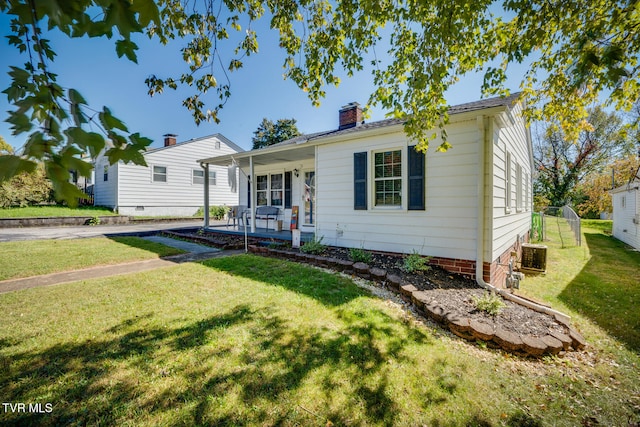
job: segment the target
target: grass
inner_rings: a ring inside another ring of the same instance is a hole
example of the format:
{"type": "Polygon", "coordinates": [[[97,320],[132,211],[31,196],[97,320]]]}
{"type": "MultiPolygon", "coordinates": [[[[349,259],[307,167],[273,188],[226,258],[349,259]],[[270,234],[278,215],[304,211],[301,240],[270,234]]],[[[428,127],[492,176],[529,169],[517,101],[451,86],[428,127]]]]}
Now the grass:
{"type": "Polygon", "coordinates": [[[639,356],[621,346],[613,352],[589,335],[593,347],[587,352],[536,361],[524,360],[464,342],[433,326],[415,321],[396,305],[371,296],[348,279],[302,265],[249,255],[243,255],[182,265],[144,273],[85,281],[0,295],[3,320],[0,325],[0,394],[5,402],[36,402],[54,404],[50,414],[0,413],[3,425],[119,425],[130,426],[173,425],[335,425],[526,426],[625,425],[629,421],[640,421],[639,356]]]}
{"type": "Polygon", "coordinates": [[[0,218],[16,218],[39,217],[51,217],[98,216],[111,216],[118,215],[108,208],[89,206],[75,208],[75,209],[63,206],[29,206],[31,207],[0,208],[0,218]]]}
{"type": "Polygon", "coordinates": [[[525,295],[545,301],[574,317],[588,333],[600,340],[604,340],[610,337],[627,346],[629,350],[640,353],[640,281],[640,252],[634,251],[620,241],[604,233],[611,230],[611,221],[602,220],[582,220],[583,245],[579,247],[574,244],[563,248],[560,237],[553,227],[548,227],[547,234],[548,257],[547,274],[528,277],[521,284],[520,292],[525,295]]]}
{"type": "Polygon", "coordinates": [[[112,264],[155,258],[183,253],[184,251],[135,237],[120,237],[106,238],[100,237],[85,239],[21,241],[0,243],[0,252],[4,256],[0,256],[0,280],[4,280],[85,268],[93,266],[112,264]]]}

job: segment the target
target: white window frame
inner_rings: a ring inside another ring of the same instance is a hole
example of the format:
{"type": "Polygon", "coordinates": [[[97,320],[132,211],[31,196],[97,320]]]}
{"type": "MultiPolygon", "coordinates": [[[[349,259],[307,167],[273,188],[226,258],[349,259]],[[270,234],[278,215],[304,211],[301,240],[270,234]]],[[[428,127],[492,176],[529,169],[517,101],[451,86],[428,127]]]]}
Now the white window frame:
{"type": "Polygon", "coordinates": [[[529,178],[529,174],[525,172],[523,181],[524,189],[524,208],[525,212],[530,210],[529,204],[529,191],[530,187],[529,183],[530,179],[529,178]]]}
{"type": "MultiPolygon", "coordinates": [[[[204,169],[200,168],[193,168],[192,171],[192,185],[204,185],[204,169]],[[195,176],[197,172],[198,176],[195,176]]],[[[213,186],[217,185],[217,176],[216,171],[209,170],[209,186],[213,186]]]]}
{"type": "Polygon", "coordinates": [[[109,178],[109,165],[105,165],[107,164],[103,165],[103,182],[108,182],[109,178]]]}
{"type": "Polygon", "coordinates": [[[516,165],[516,211],[520,213],[523,209],[523,174],[522,167],[518,162],[516,165]]]}
{"type": "Polygon", "coordinates": [[[268,180],[268,200],[269,206],[284,207],[284,186],[285,188],[284,179],[284,172],[277,172],[275,173],[270,173],[268,180]],[[279,188],[274,188],[273,176],[280,176],[280,184],[279,188]],[[273,201],[278,199],[274,199],[274,193],[278,193],[279,191],[280,197],[280,204],[274,204],[273,201]]]}
{"type": "Polygon", "coordinates": [[[167,184],[168,182],[168,167],[163,165],[151,165],[151,182],[154,183],[163,184],[167,184]],[[164,168],[164,174],[156,172],[155,168],[164,168]],[[164,175],[164,181],[158,180],[156,180],[156,175],[160,175],[158,176],[164,175]]]}
{"type": "Polygon", "coordinates": [[[389,148],[370,151],[370,171],[369,200],[370,200],[369,204],[372,210],[379,210],[383,211],[394,210],[401,210],[406,209],[407,198],[406,193],[408,185],[407,182],[407,169],[406,147],[391,147],[389,148]],[[397,150],[400,154],[400,175],[397,177],[390,177],[376,178],[376,154],[391,152],[396,152],[397,150]],[[400,204],[396,204],[388,205],[384,204],[378,205],[376,197],[376,183],[380,181],[388,181],[391,180],[395,181],[399,180],[401,187],[399,192],[400,198],[400,204]]]}

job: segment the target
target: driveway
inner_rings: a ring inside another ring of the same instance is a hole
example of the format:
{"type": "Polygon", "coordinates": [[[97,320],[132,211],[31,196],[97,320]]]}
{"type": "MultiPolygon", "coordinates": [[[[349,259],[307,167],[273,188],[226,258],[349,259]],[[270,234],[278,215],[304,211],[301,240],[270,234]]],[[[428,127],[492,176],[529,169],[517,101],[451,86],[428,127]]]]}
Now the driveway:
{"type": "MultiPolygon", "coordinates": [[[[203,225],[201,221],[185,221],[183,222],[161,222],[121,225],[73,226],[14,228],[4,228],[0,229],[0,242],[46,239],[67,239],[84,238],[104,236],[127,233],[151,233],[164,230],[187,228],[197,228],[203,225]]],[[[216,225],[217,221],[212,221],[210,225],[216,225]]],[[[226,221],[220,221],[220,224],[226,224],[226,221]]]]}

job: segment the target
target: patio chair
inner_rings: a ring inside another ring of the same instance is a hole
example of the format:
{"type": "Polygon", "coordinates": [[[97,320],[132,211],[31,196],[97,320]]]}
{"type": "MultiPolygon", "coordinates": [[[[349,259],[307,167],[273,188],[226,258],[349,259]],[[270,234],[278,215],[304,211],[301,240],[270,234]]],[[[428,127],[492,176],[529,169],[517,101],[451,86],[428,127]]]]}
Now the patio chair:
{"type": "MultiPolygon", "coordinates": [[[[236,227],[236,220],[239,227],[242,222],[242,217],[247,209],[247,205],[236,205],[231,207],[231,209],[228,214],[227,223],[227,227],[232,220],[233,222],[233,226],[236,227]]],[[[245,226],[249,223],[245,224],[245,226]]]]}

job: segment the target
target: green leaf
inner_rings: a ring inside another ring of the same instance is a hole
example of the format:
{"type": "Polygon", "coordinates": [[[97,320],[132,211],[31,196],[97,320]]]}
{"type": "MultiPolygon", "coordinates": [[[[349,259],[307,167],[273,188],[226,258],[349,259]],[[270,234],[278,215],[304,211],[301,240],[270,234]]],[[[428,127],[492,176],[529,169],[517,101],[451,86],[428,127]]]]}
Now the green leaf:
{"type": "Polygon", "coordinates": [[[121,121],[112,115],[108,107],[103,107],[103,111],[99,115],[99,119],[105,130],[110,131],[115,128],[123,131],[128,132],[126,125],[121,121]]]}
{"type": "Polygon", "coordinates": [[[138,13],[138,21],[141,26],[146,28],[152,22],[158,27],[162,26],[159,12],[158,8],[156,4],[153,0],[134,0],[131,6],[131,10],[138,13]]]}
{"type": "Polygon", "coordinates": [[[116,52],[119,58],[125,55],[131,62],[137,63],[137,57],[135,51],[138,50],[138,46],[134,43],[127,39],[125,39],[116,41],[116,52]]]}
{"type": "Polygon", "coordinates": [[[26,172],[30,173],[34,171],[36,167],[36,163],[32,161],[24,159],[15,155],[0,155],[0,182],[8,180],[21,173],[26,172]]]}
{"type": "Polygon", "coordinates": [[[32,129],[33,125],[28,117],[25,113],[19,112],[11,111],[8,112],[9,116],[5,121],[11,124],[12,134],[15,135],[26,132],[30,131],[32,129]]]}
{"type": "Polygon", "coordinates": [[[153,141],[149,138],[143,137],[138,133],[134,133],[129,136],[129,138],[135,148],[141,150],[149,146],[153,141]]]}

